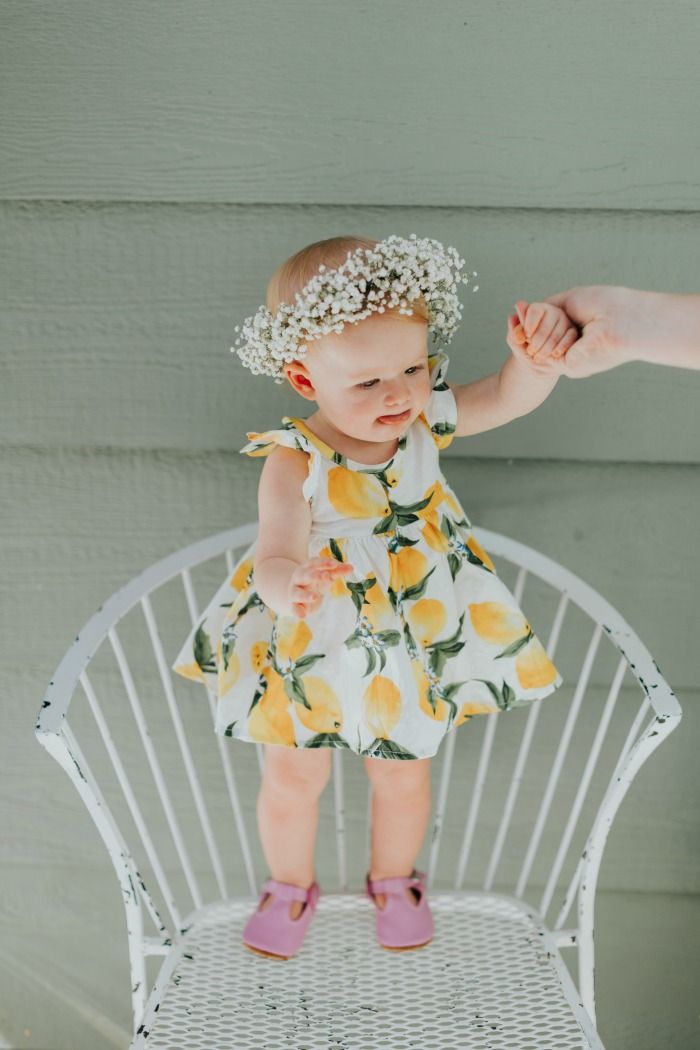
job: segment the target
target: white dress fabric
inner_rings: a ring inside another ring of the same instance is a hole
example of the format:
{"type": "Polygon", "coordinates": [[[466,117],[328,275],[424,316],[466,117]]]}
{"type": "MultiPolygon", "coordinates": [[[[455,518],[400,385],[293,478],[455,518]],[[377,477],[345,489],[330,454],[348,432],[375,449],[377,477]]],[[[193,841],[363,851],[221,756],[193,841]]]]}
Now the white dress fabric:
{"type": "Polygon", "coordinates": [[[425,409],[400,440],[396,453],[384,464],[365,465],[337,453],[311,432],[303,419],[285,417],[280,428],[249,435],[242,453],[260,457],[282,444],[308,456],[308,474],[302,489],[313,515],[308,557],[320,555],[351,563],[354,571],[335,581],[317,610],[302,619],[277,615],[258,597],[253,578],[254,542],[220,586],[188,636],[171,668],[184,677],[204,683],[216,701],[215,733],[244,740],[290,747],[345,747],[361,755],[390,759],[413,759],[434,756],[447,733],[477,714],[505,712],[551,694],[563,680],[489,557],[473,535],[471,523],[440,470],[439,453],[453,438],[457,414],[455,398],[444,379],[449,358],[443,351],[430,357],[432,392],[425,409]]]}

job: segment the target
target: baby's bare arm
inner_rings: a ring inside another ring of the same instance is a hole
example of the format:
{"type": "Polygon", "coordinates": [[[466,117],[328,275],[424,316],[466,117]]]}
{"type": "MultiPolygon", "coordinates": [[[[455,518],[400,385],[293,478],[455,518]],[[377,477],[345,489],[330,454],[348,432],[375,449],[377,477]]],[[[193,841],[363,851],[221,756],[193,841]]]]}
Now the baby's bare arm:
{"type": "Polygon", "coordinates": [[[496,372],[469,383],[456,385],[450,384],[457,406],[456,436],[467,436],[479,433],[505,424],[513,418],[513,411],[501,400],[499,389],[500,372],[496,372]]]}
{"type": "Polygon", "coordinates": [[[307,455],[300,451],[278,446],[266,457],[260,477],[258,493],[258,508],[259,528],[254,565],[255,588],[265,604],[281,615],[291,615],[291,607],[288,596],[289,582],[294,571],[308,559],[308,546],[311,522],[310,509],[302,494],[302,487],[307,474],[307,455]]]}
{"type": "Polygon", "coordinates": [[[578,337],[577,330],[563,310],[548,303],[529,305],[521,300],[522,311],[528,310],[527,337],[516,315],[509,317],[506,341],[512,353],[499,371],[474,382],[452,387],[456,402],[458,415],[455,434],[459,436],[471,435],[503,425],[530,412],[544,401],[553,390],[563,369],[561,358],[578,337]]]}
{"type": "Polygon", "coordinates": [[[263,602],[280,615],[303,617],[307,611],[313,611],[320,603],[322,593],[335,577],[352,571],[350,565],[323,558],[309,559],[308,552],[311,518],[309,505],[303,496],[302,488],[308,472],[306,454],[300,451],[279,446],[267,456],[261,475],[258,493],[259,530],[254,563],[255,587],[263,602]]]}

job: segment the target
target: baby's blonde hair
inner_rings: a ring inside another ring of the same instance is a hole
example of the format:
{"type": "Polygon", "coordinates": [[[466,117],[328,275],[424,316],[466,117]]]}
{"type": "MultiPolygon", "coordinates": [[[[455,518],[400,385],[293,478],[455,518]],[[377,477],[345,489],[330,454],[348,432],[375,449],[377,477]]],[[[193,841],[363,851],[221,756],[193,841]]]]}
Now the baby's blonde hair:
{"type": "MultiPolygon", "coordinates": [[[[328,269],[336,269],[344,263],[348,253],[360,248],[373,249],[379,241],[361,236],[347,235],[334,237],[312,243],[301,249],[282,263],[273,274],[267,286],[266,303],[268,310],[274,314],[282,302],[294,304],[296,295],[319,271],[319,266],[323,264],[328,269]]],[[[386,307],[384,313],[372,312],[372,317],[390,317],[414,323],[429,323],[430,314],[423,296],[419,296],[410,303],[413,314],[399,313],[399,307],[386,307]]]]}

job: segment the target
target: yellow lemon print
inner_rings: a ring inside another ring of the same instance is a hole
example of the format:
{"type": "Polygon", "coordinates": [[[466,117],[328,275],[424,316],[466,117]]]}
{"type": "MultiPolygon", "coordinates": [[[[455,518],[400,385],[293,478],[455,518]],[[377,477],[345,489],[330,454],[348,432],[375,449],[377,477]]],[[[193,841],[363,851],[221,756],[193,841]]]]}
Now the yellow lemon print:
{"type": "Polygon", "coordinates": [[[296,713],[302,724],[315,733],[333,733],[341,731],[343,722],[341,706],[337,697],[330,685],[322,679],[314,676],[306,675],[303,679],[303,686],[308,701],[311,705],[311,710],[307,709],[302,703],[296,703],[296,713]]]}
{"type": "Polygon", "coordinates": [[[375,630],[381,630],[394,622],[393,610],[388,597],[376,581],[365,593],[364,602],[362,612],[367,618],[375,630]]]}
{"type": "Polygon", "coordinates": [[[390,566],[390,587],[397,594],[401,588],[407,589],[418,583],[426,574],[428,570],[428,562],[426,556],[411,546],[400,547],[397,553],[389,552],[390,566]]]}
{"type": "Polygon", "coordinates": [[[396,486],[400,479],[401,475],[395,466],[385,470],[385,476],[388,486],[392,488],[396,486]]]}
{"type": "Polygon", "coordinates": [[[374,476],[350,470],[339,465],[329,470],[327,488],[329,500],[335,509],[344,516],[354,518],[386,517],[390,512],[386,492],[380,481],[374,476]]]}
{"type": "Polygon", "coordinates": [[[460,725],[473,715],[478,714],[486,714],[498,712],[498,708],[481,701],[470,701],[463,704],[454,722],[455,727],[460,725]]]}
{"type": "Polygon", "coordinates": [[[422,499],[430,498],[430,502],[423,508],[416,512],[419,518],[425,522],[422,532],[423,537],[431,548],[439,552],[443,553],[449,549],[449,540],[441,530],[438,508],[444,497],[444,491],[439,480],[430,485],[423,494],[422,499]]]}
{"type": "Polygon", "coordinates": [[[413,635],[423,648],[431,644],[435,637],[443,630],[446,620],[446,612],[443,603],[436,599],[428,598],[423,598],[415,602],[406,615],[413,635]]]}
{"type": "Polygon", "coordinates": [[[181,664],[174,667],[175,672],[188,679],[195,681],[205,681],[205,676],[196,660],[195,662],[188,664],[181,664]]]}
{"type": "Polygon", "coordinates": [[[277,443],[276,438],[272,436],[270,431],[264,432],[247,432],[247,438],[250,443],[262,443],[262,447],[252,450],[246,454],[252,457],[266,456],[270,453],[277,443]]]}
{"type": "Polygon", "coordinates": [[[267,682],[267,689],[249,716],[247,724],[248,731],[252,739],[257,742],[282,745],[292,747],[296,745],[293,721],[289,712],[290,701],[285,692],[283,679],[271,667],[262,670],[267,682]]]}
{"type": "Polygon", "coordinates": [[[465,516],[464,510],[451,492],[447,489],[443,489],[443,499],[451,508],[458,520],[462,520],[465,516]]]}
{"type": "Polygon", "coordinates": [[[424,539],[432,549],[442,553],[446,552],[449,548],[449,539],[443,532],[439,526],[437,512],[433,517],[429,518],[421,531],[424,539]]]}
{"type": "Polygon", "coordinates": [[[393,681],[383,675],[374,675],[363,696],[365,718],[370,731],[375,738],[388,739],[401,714],[401,698],[399,690],[393,681]]]}
{"type": "Polygon", "coordinates": [[[292,617],[280,616],[277,621],[277,635],[276,652],[278,663],[285,664],[292,662],[296,662],[303,653],[312,637],[312,633],[305,621],[292,617]]]}
{"type": "Polygon", "coordinates": [[[419,695],[419,703],[421,711],[433,720],[440,721],[444,721],[448,712],[448,706],[442,698],[438,698],[434,712],[430,703],[429,696],[429,681],[420,660],[414,659],[411,662],[413,675],[415,680],[419,695]]]}
{"type": "Polygon", "coordinates": [[[523,688],[530,689],[550,685],[556,678],[558,673],[556,668],[547,655],[540,641],[533,636],[528,643],[518,654],[515,661],[515,667],[518,679],[523,688]]]}
{"type": "Polygon", "coordinates": [[[452,441],[455,435],[451,433],[441,435],[433,433],[434,438],[437,448],[441,450],[447,447],[452,441]]]}
{"type": "MultiPolygon", "coordinates": [[[[341,576],[333,581],[327,593],[333,597],[341,597],[349,592],[344,579],[341,576]]],[[[329,544],[321,548],[318,552],[318,557],[331,558],[335,558],[329,544]]],[[[343,553],[343,546],[344,540],[341,538],[334,541],[340,550],[341,554],[343,553]]],[[[342,562],[346,561],[343,555],[342,562]]]]}
{"type": "Polygon", "coordinates": [[[254,560],[252,556],[246,559],[237,567],[230,580],[229,585],[237,591],[241,591],[245,585],[248,576],[253,566],[254,560]]]}
{"type": "Polygon", "coordinates": [[[530,625],[522,613],[517,609],[494,601],[488,602],[468,604],[472,624],[476,633],[487,641],[497,644],[509,644],[526,635],[530,629],[530,625]]]}
{"type": "Polygon", "coordinates": [[[443,491],[441,483],[438,479],[430,485],[423,493],[421,500],[430,499],[430,502],[423,508],[415,511],[419,518],[426,520],[436,517],[437,509],[443,498],[443,491]]]}
{"type": "Polygon", "coordinates": [[[251,647],[250,654],[252,667],[256,672],[260,672],[267,661],[268,655],[269,644],[265,639],[254,643],[251,647]]]}
{"type": "Polygon", "coordinates": [[[484,564],[487,568],[494,572],[496,571],[494,564],[488,554],[479,543],[473,534],[466,540],[466,545],[484,564]]]}

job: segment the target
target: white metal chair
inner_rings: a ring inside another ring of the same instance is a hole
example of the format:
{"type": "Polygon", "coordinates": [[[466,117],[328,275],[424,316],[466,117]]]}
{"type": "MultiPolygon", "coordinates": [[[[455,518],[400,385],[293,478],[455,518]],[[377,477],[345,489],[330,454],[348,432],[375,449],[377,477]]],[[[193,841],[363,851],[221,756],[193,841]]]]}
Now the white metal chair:
{"type": "Polygon", "coordinates": [[[114,594],[90,619],[60,662],[39,712],[36,737],[69,774],[104,840],[119,880],[126,912],[134,1028],[131,1048],[348,1048],[545,1048],[603,1047],[594,1022],[594,899],[603,850],[615,813],[642,763],[679,722],[682,709],[648,650],[616,610],[583,580],[534,549],[485,528],[473,530],[541,636],[552,612],[547,651],[565,677],[564,687],[525,708],[475,718],[448,735],[431,768],[435,783],[432,830],[424,847],[437,936],[427,948],[405,953],[384,952],[374,939],[374,907],[362,892],[368,854],[371,790],[357,755],[334,749],[330,823],[334,826],[335,860],[327,849],[322,863],[335,867],[335,887],[328,871],[318,873],[322,891],[318,912],[299,954],[285,963],[256,957],[241,945],[241,929],[269,872],[252,854],[258,850],[254,806],[264,756],[262,746],[215,737],[213,702],[204,686],[182,680],[169,669],[186,631],[198,620],[197,586],[205,602],[257,533],[253,523],[205,538],[159,561],[114,594]],[[559,950],[576,946],[577,983],[559,950]],[[349,790],[367,792],[367,807],[344,803],[349,790]],[[88,703],[73,698],[79,681],[88,703]],[[577,918],[566,924],[575,903],[577,918]]]}

